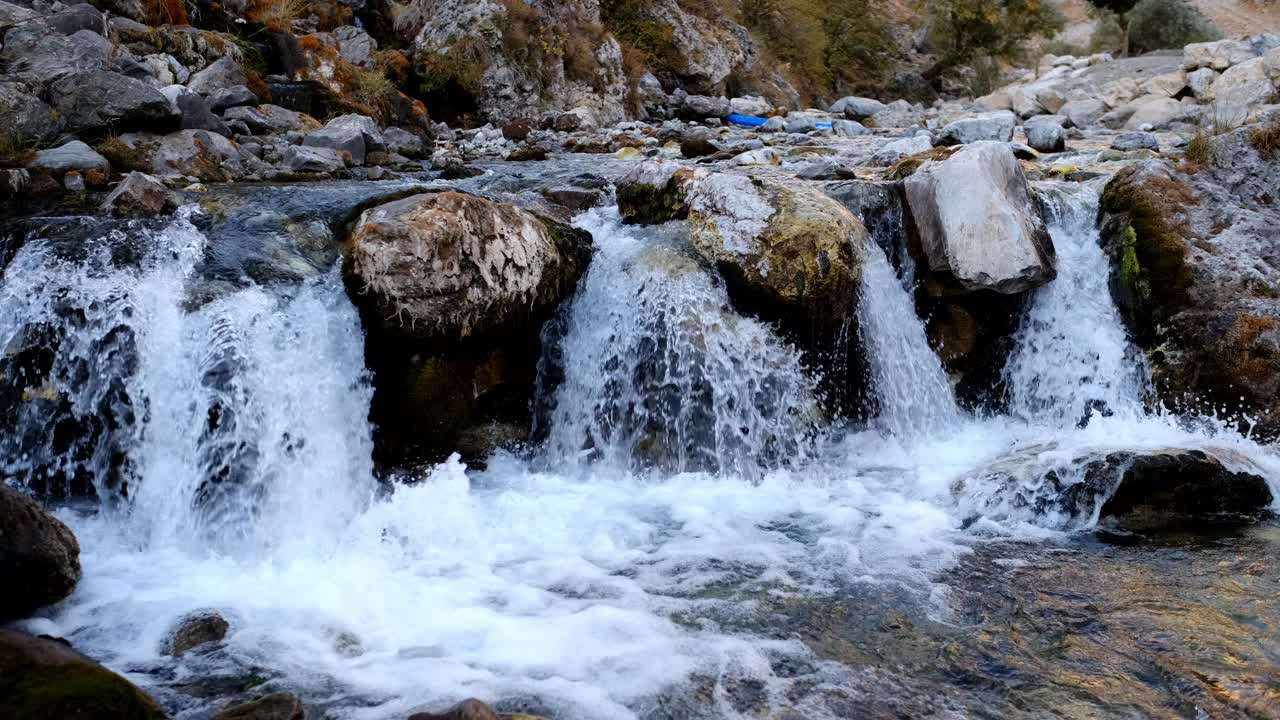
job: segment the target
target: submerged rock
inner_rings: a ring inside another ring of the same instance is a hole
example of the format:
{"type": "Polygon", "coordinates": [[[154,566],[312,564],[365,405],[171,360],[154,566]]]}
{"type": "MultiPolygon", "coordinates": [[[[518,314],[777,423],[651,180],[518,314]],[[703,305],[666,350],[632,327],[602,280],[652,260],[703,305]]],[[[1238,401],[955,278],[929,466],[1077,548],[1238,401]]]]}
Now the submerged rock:
{"type": "Polygon", "coordinates": [[[212,720],[306,720],[306,708],[297,696],[288,692],[278,692],[257,698],[248,702],[229,705],[214,715],[212,720]]]}
{"type": "MultiPolygon", "coordinates": [[[[37,501],[14,489],[0,483],[0,574],[4,579],[4,588],[0,593],[0,621],[28,616],[36,609],[59,602],[70,594],[80,579],[79,546],[70,529],[43,509],[37,501]]],[[[0,673],[0,686],[5,681],[0,673]]]]}
{"type": "Polygon", "coordinates": [[[35,637],[0,628],[0,697],[4,698],[0,714],[13,718],[98,718],[114,720],[162,720],[166,716],[153,700],[127,680],[79,654],[63,641],[45,637],[35,637]]]}
{"type": "Polygon", "coordinates": [[[1055,276],[1053,245],[1037,203],[1032,200],[1024,175],[1007,144],[996,142],[980,142],[965,146],[942,161],[928,161],[905,181],[905,194],[930,271],[966,290],[992,290],[1002,293],[1018,293],[1047,282],[1055,276]]]}
{"type": "Polygon", "coordinates": [[[179,657],[187,652],[205,645],[219,642],[224,639],[229,629],[229,624],[221,615],[214,611],[199,611],[188,615],[180,619],[170,633],[162,649],[163,654],[179,657]]]}

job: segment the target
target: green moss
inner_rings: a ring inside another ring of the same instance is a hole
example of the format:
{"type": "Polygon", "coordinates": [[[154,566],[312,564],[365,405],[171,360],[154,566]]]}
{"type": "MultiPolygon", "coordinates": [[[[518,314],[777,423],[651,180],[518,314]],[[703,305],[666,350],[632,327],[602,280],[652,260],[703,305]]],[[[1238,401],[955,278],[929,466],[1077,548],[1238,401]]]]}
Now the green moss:
{"type": "Polygon", "coordinates": [[[34,661],[24,650],[0,644],[0,696],[5,697],[0,717],[13,718],[46,718],[98,720],[160,720],[165,715],[153,701],[122,677],[85,659],[59,663],[34,661]]]}
{"type": "Polygon", "coordinates": [[[1132,226],[1127,226],[1124,232],[1121,263],[1121,277],[1125,287],[1133,293],[1136,298],[1144,294],[1139,286],[1141,279],[1141,265],[1138,259],[1136,247],[1137,243],[1136,233],[1132,226]]]}

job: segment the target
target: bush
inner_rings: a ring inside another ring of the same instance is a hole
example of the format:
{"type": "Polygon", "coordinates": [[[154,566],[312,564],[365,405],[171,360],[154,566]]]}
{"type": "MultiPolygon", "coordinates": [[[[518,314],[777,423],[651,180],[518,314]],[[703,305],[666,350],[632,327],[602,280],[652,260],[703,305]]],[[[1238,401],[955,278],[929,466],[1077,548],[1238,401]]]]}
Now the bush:
{"type": "Polygon", "coordinates": [[[290,31],[295,20],[299,19],[307,10],[307,0],[252,0],[247,8],[246,17],[251,21],[262,25],[273,31],[290,31]]]}
{"type": "Polygon", "coordinates": [[[1257,151],[1264,159],[1271,161],[1280,157],[1280,117],[1275,117],[1267,124],[1252,131],[1250,137],[1251,143],[1257,151]]]}
{"type": "Polygon", "coordinates": [[[1090,52],[1118,52],[1124,50],[1125,44],[1125,30],[1116,14],[1110,11],[1100,11],[1098,18],[1098,24],[1093,33],[1090,40],[1090,52]]]}
{"type": "Polygon", "coordinates": [[[1146,52],[1161,49],[1180,48],[1188,44],[1219,39],[1221,35],[1217,28],[1187,0],[1140,0],[1128,14],[1129,30],[1129,49],[1133,52],[1146,52]]]}
{"type": "Polygon", "coordinates": [[[1064,27],[1064,17],[1049,0],[928,0],[921,5],[929,21],[929,37],[940,59],[925,74],[926,78],[937,79],[953,68],[970,63],[974,58],[984,56],[1013,61],[1023,60],[1030,40],[1036,37],[1051,37],[1064,27]]]}
{"type": "Polygon", "coordinates": [[[683,68],[683,56],[675,44],[673,31],[670,26],[653,18],[646,10],[648,4],[647,0],[600,0],[600,15],[604,25],[633,57],[633,63],[637,53],[645,59],[644,64],[655,73],[669,75],[680,72],[683,68]]]}

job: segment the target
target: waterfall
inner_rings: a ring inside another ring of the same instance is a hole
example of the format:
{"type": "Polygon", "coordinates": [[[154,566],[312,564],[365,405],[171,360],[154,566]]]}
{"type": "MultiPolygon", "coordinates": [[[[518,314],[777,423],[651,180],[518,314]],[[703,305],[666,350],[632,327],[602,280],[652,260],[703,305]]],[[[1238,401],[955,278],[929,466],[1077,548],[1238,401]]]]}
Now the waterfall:
{"type": "Polygon", "coordinates": [[[142,541],[158,545],[176,543],[232,552],[257,551],[286,544],[310,545],[332,537],[367,501],[372,487],[371,430],[366,419],[370,390],[363,368],[362,333],[337,271],[277,293],[252,285],[192,308],[185,287],[208,241],[191,223],[192,209],[185,209],[171,224],[154,230],[138,226],[90,241],[87,261],[71,261],[37,239],[22,248],[6,271],[0,301],[0,345],[11,356],[30,352],[34,337],[47,341],[47,373],[28,367],[27,385],[42,381],[13,407],[14,421],[0,436],[8,475],[30,485],[87,479],[101,498],[126,505],[129,526],[142,541]],[[112,248],[130,233],[146,250],[136,266],[112,263],[112,248]],[[60,438],[73,428],[81,431],[69,449],[60,438]]]}
{"type": "Polygon", "coordinates": [[[868,241],[865,248],[861,294],[858,313],[859,325],[870,365],[880,412],[878,422],[887,433],[905,439],[936,434],[955,428],[961,416],[941,361],[928,343],[923,323],[916,314],[911,293],[894,271],[878,244],[868,241]]]}
{"type": "Polygon", "coordinates": [[[1049,228],[1057,253],[1058,275],[1055,280],[1035,291],[1004,372],[1010,392],[1010,414],[1030,422],[1065,428],[1084,423],[1095,413],[1141,415],[1144,368],[1140,354],[1132,348],[1108,287],[1109,264],[1101,248],[1096,221],[1099,198],[1095,189],[1085,185],[1071,191],[1056,185],[1045,193],[1049,228]]]}
{"type": "Polygon", "coordinates": [[[610,466],[635,469],[658,468],[669,472],[708,471],[755,477],[761,469],[802,462],[818,417],[813,384],[802,369],[799,352],[778,339],[765,324],[733,313],[723,284],[688,255],[682,226],[637,232],[622,225],[615,209],[591,211],[579,221],[596,239],[599,249],[578,296],[572,301],[559,351],[566,361],[551,415],[549,451],[552,459],[587,458],[610,466]]]}

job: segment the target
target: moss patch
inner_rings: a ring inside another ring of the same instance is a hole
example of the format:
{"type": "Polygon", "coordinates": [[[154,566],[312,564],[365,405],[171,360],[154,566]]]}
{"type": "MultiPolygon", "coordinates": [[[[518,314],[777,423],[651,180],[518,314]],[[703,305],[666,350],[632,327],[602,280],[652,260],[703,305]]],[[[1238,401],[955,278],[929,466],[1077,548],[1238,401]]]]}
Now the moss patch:
{"type": "Polygon", "coordinates": [[[166,717],[160,708],[140,690],[119,675],[78,656],[68,648],[55,641],[29,637],[7,632],[0,636],[0,697],[4,698],[0,718],[46,718],[100,720],[159,720],[166,717]]]}

